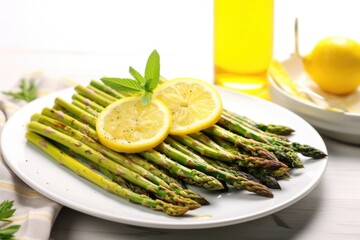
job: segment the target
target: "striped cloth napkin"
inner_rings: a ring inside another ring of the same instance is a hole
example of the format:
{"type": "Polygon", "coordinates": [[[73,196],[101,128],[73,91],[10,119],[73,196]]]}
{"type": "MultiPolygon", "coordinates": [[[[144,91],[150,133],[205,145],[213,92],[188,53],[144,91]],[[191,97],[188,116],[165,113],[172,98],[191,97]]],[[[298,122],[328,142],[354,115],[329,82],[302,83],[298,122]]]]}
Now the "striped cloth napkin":
{"type": "MultiPolygon", "coordinates": [[[[13,224],[20,225],[20,229],[14,235],[16,239],[27,240],[37,239],[35,240],[49,239],[52,226],[61,208],[61,205],[43,196],[29,187],[14,174],[7,165],[0,152],[0,203],[6,200],[14,201],[14,207],[16,210],[14,214],[10,219],[11,221],[8,226],[13,224]]],[[[70,86],[70,82],[66,79],[55,79],[47,77],[39,72],[29,74],[23,78],[26,82],[33,78],[37,86],[38,97],[40,97],[47,94],[70,86]]],[[[22,100],[14,100],[10,97],[1,93],[5,89],[1,89],[0,98],[0,106],[3,111],[0,111],[0,134],[3,127],[7,120],[23,106],[27,103],[22,100]]],[[[12,91],[18,91],[19,84],[16,84],[16,88],[9,90],[12,91]]],[[[4,225],[4,223],[0,223],[0,230],[4,225]]]]}

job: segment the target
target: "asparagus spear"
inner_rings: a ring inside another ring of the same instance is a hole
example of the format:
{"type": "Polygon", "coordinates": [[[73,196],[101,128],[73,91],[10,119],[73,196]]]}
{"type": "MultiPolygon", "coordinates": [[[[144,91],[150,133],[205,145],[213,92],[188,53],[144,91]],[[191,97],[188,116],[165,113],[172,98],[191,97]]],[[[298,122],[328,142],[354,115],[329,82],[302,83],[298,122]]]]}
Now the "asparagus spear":
{"type": "Polygon", "coordinates": [[[171,173],[179,177],[184,180],[196,185],[201,186],[209,190],[220,190],[224,188],[220,181],[213,177],[205,174],[195,169],[191,169],[174,161],[170,159],[164,155],[154,150],[150,150],[139,153],[143,157],[157,165],[158,165],[166,169],[171,173]]]}
{"type": "Polygon", "coordinates": [[[114,98],[109,95],[105,96],[100,94],[92,89],[79,85],[75,87],[75,91],[84,96],[96,102],[100,105],[104,107],[108,106],[108,105],[116,100],[116,98],[114,98]]]}
{"type": "Polygon", "coordinates": [[[237,188],[244,188],[249,191],[260,195],[270,197],[274,197],[270,190],[266,187],[260,184],[242,177],[240,176],[236,176],[227,172],[214,167],[211,165],[198,159],[198,158],[193,155],[190,157],[182,152],[172,147],[166,143],[161,143],[155,148],[170,158],[182,164],[199,170],[200,171],[213,176],[226,182],[232,185],[237,188]]]}
{"type": "Polygon", "coordinates": [[[106,93],[111,96],[116,98],[117,99],[123,98],[125,96],[120,93],[112,88],[106,85],[101,82],[93,80],[90,83],[90,85],[99,90],[106,93]]]}
{"type": "Polygon", "coordinates": [[[267,132],[260,129],[255,126],[247,121],[239,117],[235,114],[232,114],[227,111],[223,111],[223,113],[222,117],[224,118],[228,118],[235,122],[236,124],[243,125],[252,130],[262,135],[265,135],[276,138],[280,140],[286,141],[290,141],[289,140],[286,136],[267,132]]]}
{"type": "Polygon", "coordinates": [[[42,111],[41,114],[48,117],[55,119],[65,124],[66,125],[71,127],[81,132],[86,135],[95,140],[98,140],[97,134],[95,130],[90,126],[89,125],[78,120],[68,115],[62,111],[57,110],[48,108],[49,107],[45,107],[42,111]]]}
{"type": "Polygon", "coordinates": [[[52,128],[37,122],[31,121],[28,125],[28,130],[35,132],[43,136],[53,140],[69,148],[76,153],[90,160],[96,164],[110,171],[115,174],[119,174],[120,175],[127,180],[153,193],[158,197],[164,200],[175,204],[187,206],[191,209],[194,209],[200,207],[198,203],[190,199],[182,197],[176,194],[172,191],[162,186],[159,186],[149,181],[138,174],[133,172],[119,164],[111,160],[102,154],[96,151],[79,141],[56,130],[52,128]]]}
{"type": "Polygon", "coordinates": [[[249,169],[251,168],[247,169],[248,172],[255,177],[260,180],[260,182],[264,184],[266,186],[272,189],[281,189],[281,187],[278,181],[272,176],[266,173],[267,172],[262,170],[264,169],[249,169]]]}
{"type": "Polygon", "coordinates": [[[91,127],[95,128],[97,118],[91,114],[80,108],[72,104],[71,104],[60,98],[56,98],[55,100],[55,104],[59,106],[60,106],[60,108],[68,113],[72,116],[80,121],[90,125],[91,127]]]}
{"type": "Polygon", "coordinates": [[[154,183],[165,187],[170,189],[170,186],[164,181],[155,176],[151,173],[145,169],[129,160],[125,157],[119,153],[113,151],[100,144],[94,140],[78,131],[60,122],[39,114],[35,114],[31,117],[31,121],[36,121],[52,128],[87,145],[87,146],[100,153],[130,170],[137,173],[146,179],[154,183]]]}
{"type": "Polygon", "coordinates": [[[94,91],[96,94],[100,95],[106,99],[110,100],[112,102],[117,100],[119,98],[114,97],[107,93],[91,85],[89,85],[88,84],[87,89],[94,91]]]}
{"type": "MultiPolygon", "coordinates": [[[[208,202],[201,196],[190,191],[186,191],[179,185],[171,184],[171,186],[165,181],[152,173],[153,171],[149,171],[141,166],[132,161],[132,159],[136,159],[139,163],[140,157],[129,158],[130,154],[125,156],[119,153],[113,151],[100,144],[93,139],[70,127],[54,119],[38,114],[34,114],[31,118],[32,121],[36,121],[43,124],[61,132],[73,138],[82,142],[96,151],[100,153],[130,170],[138,174],[157,185],[159,185],[174,191],[176,193],[184,197],[191,198],[201,204],[208,204],[208,202]]],[[[155,167],[152,168],[155,170],[155,167]]],[[[144,159],[141,160],[145,161],[144,159]]]]}
{"type": "Polygon", "coordinates": [[[247,156],[239,154],[236,155],[224,150],[222,152],[221,150],[212,148],[199,141],[194,139],[187,135],[180,136],[170,136],[177,141],[187,146],[196,151],[201,155],[212,158],[214,158],[221,161],[233,163],[236,162],[239,166],[248,167],[254,167],[258,168],[259,167],[273,169],[277,169],[281,168],[287,171],[288,166],[279,161],[270,160],[262,158],[256,157],[247,156]]]}
{"type": "Polygon", "coordinates": [[[223,162],[215,160],[202,156],[198,155],[196,152],[184,145],[178,142],[172,138],[171,137],[167,137],[164,141],[166,143],[185,154],[192,158],[196,159],[198,161],[209,164],[223,171],[229,172],[229,173],[234,175],[243,177],[256,182],[260,182],[255,177],[250,174],[244,173],[246,172],[242,172],[237,168],[236,167],[236,171],[232,168],[235,168],[223,162]]]}
{"type": "Polygon", "coordinates": [[[73,100],[72,103],[74,105],[87,112],[96,117],[98,117],[99,113],[98,111],[93,108],[89,105],[87,105],[77,100],[73,100]]]}
{"type": "MultiPolygon", "coordinates": [[[[258,179],[265,185],[270,188],[276,189],[280,189],[280,186],[276,179],[277,178],[284,176],[286,173],[281,172],[273,171],[269,169],[255,168],[246,168],[246,172],[250,173],[250,175],[254,175],[254,177],[258,179]],[[251,173],[256,173],[256,177],[254,174],[251,173]]],[[[210,135],[213,140],[222,147],[230,151],[234,154],[238,154],[240,152],[238,148],[233,144],[227,141],[225,141],[217,136],[212,136],[210,135]]],[[[236,166],[232,166],[236,168],[236,171],[240,171],[241,173],[244,172],[238,168],[240,167],[236,166]]]]}
{"type": "Polygon", "coordinates": [[[132,154],[126,153],[125,156],[132,161],[137,164],[141,166],[148,171],[152,173],[162,179],[170,185],[175,185],[179,187],[183,187],[183,183],[178,179],[174,178],[167,172],[162,168],[163,169],[158,168],[158,166],[150,162],[136,154],[132,154]]]}
{"type": "Polygon", "coordinates": [[[61,151],[78,161],[79,161],[87,167],[96,171],[104,175],[109,179],[115,182],[121,186],[122,187],[130,190],[136,193],[145,195],[150,197],[150,193],[148,192],[144,189],[130,182],[118,175],[112,173],[106,169],[101,167],[97,165],[93,162],[75,153],[65,146],[55,142],[51,143],[61,151]]]}
{"type": "Polygon", "coordinates": [[[181,216],[185,214],[190,208],[183,206],[179,206],[164,202],[158,199],[154,200],[143,195],[138,194],[131,191],[113,182],[92,170],[87,167],[63,152],[56,147],[52,144],[45,138],[33,132],[29,131],[26,134],[26,138],[33,144],[41,150],[50,156],[59,163],[72,171],[104,189],[113,193],[127,200],[150,208],[158,211],[162,211],[167,214],[171,216],[181,216]]]}
{"type": "Polygon", "coordinates": [[[269,136],[260,134],[250,129],[244,125],[238,124],[230,118],[224,116],[217,122],[228,129],[244,136],[257,141],[274,145],[278,146],[282,146],[290,148],[300,153],[305,156],[311,157],[317,159],[323,158],[327,156],[324,152],[311,146],[302,144],[295,142],[288,142],[269,136]]]}
{"type": "MultiPolygon", "coordinates": [[[[203,197],[199,195],[188,189],[182,189],[180,192],[181,184],[171,177],[166,175],[163,171],[159,170],[156,166],[149,163],[145,160],[140,158],[133,154],[128,154],[127,157],[137,164],[143,167],[168,183],[173,190],[179,194],[183,194],[184,197],[188,197],[194,200],[203,205],[207,205],[209,203],[203,197]]],[[[97,134],[95,130],[89,127],[85,124],[60,111],[47,108],[43,108],[42,114],[49,117],[57,120],[83,133],[87,136],[98,142],[97,134]]]]}
{"type": "MultiPolygon", "coordinates": [[[[242,158],[240,158],[242,161],[241,163],[252,167],[256,166],[257,167],[263,167],[265,166],[269,168],[279,168],[283,169],[280,171],[284,171],[287,169],[285,165],[278,161],[272,161],[264,159],[257,158],[244,156],[245,160],[242,158]],[[248,162],[252,162],[250,164],[250,166],[248,162]]],[[[70,106],[60,99],[56,99],[59,101],[55,102],[60,104],[60,105],[73,113],[73,115],[80,114],[84,115],[81,108],[77,108],[70,106]]],[[[235,159],[239,161],[239,156],[231,156],[229,157],[234,159],[230,161],[236,160],[235,159]]],[[[222,156],[228,156],[224,159],[228,159],[229,155],[225,150],[224,152],[225,155],[222,156]]],[[[193,180],[192,184],[199,184],[199,183],[193,180]]],[[[205,187],[208,188],[208,187],[209,186],[205,187]]],[[[211,150],[210,153],[212,152],[211,150]]],[[[145,153],[148,154],[150,153],[145,153]]],[[[152,159],[154,158],[149,158],[152,159]]]]}
{"type": "MultiPolygon", "coordinates": [[[[90,162],[91,163],[88,163],[91,167],[104,175],[111,180],[124,187],[125,188],[127,188],[132,191],[136,193],[150,197],[150,194],[144,189],[130,182],[129,182],[120,176],[115,174],[114,174],[108,170],[90,162]]],[[[84,160],[88,162],[90,161],[86,160],[84,160]]]]}
{"type": "MultiPolygon", "coordinates": [[[[216,149],[223,152],[230,152],[231,154],[243,156],[244,158],[249,156],[245,156],[238,151],[234,151],[236,150],[228,145],[230,144],[222,143],[222,146],[226,144],[226,148],[225,148],[218,144],[205,134],[202,132],[197,132],[189,135],[193,138],[198,140],[212,148],[216,149]]],[[[255,147],[249,151],[255,152],[262,157],[270,160],[274,160],[278,161],[277,157],[272,153],[270,152],[265,149],[255,148],[255,147]]],[[[249,150],[249,147],[247,147],[247,150],[249,150]]]]}
{"type": "Polygon", "coordinates": [[[241,148],[245,146],[247,147],[251,146],[253,147],[257,147],[268,150],[275,154],[279,160],[285,162],[289,166],[297,168],[303,168],[303,163],[294,150],[281,146],[271,145],[256,141],[252,139],[248,139],[233,133],[217,125],[214,125],[202,131],[208,134],[213,135],[230,142],[237,146],[241,148]]]}
{"type": "Polygon", "coordinates": [[[181,195],[182,196],[190,198],[194,200],[202,205],[208,205],[210,204],[204,197],[193,191],[184,187],[182,183],[181,183],[176,179],[172,177],[171,177],[169,173],[165,173],[164,170],[159,169],[156,165],[152,164],[146,160],[135,154],[126,154],[127,157],[134,162],[160,178],[167,182],[173,191],[181,195]]]}
{"type": "Polygon", "coordinates": [[[243,116],[225,109],[224,112],[224,114],[230,115],[239,120],[239,121],[243,121],[265,132],[271,133],[284,136],[287,136],[296,131],[287,126],[282,125],[270,124],[265,124],[256,122],[245,116],[243,116]]]}
{"type": "MultiPolygon", "coordinates": [[[[182,166],[177,166],[184,169],[179,169],[182,171],[182,175],[185,171],[187,175],[182,176],[184,181],[185,180],[192,179],[191,181],[192,183],[196,183],[201,186],[205,187],[205,188],[214,190],[215,189],[220,189],[220,185],[222,185],[216,179],[206,175],[202,173],[195,172],[191,172],[191,170],[186,168],[182,166]]],[[[61,99],[56,99],[58,104],[59,103],[72,113],[72,115],[75,115],[80,114],[83,116],[90,113],[88,113],[79,108],[68,103],[61,99]]],[[[156,159],[156,157],[158,156],[156,152],[146,152],[146,156],[151,159],[156,159]],[[155,154],[156,156],[152,157],[150,157],[151,154],[155,154]]],[[[93,121],[89,121],[91,126],[94,127],[95,122],[93,121]]],[[[90,134],[92,135],[96,135],[96,132],[92,133],[90,134]]],[[[166,166],[165,168],[166,170],[170,167],[166,166]]],[[[159,165],[163,167],[165,166],[159,165]]],[[[54,114],[51,115],[54,116],[54,114]]]]}
{"type": "Polygon", "coordinates": [[[86,105],[86,106],[90,106],[90,107],[98,112],[101,112],[104,108],[100,105],[95,102],[90,100],[91,99],[85,98],[85,97],[81,95],[76,93],[77,94],[73,94],[72,97],[73,100],[76,100],[86,105]]]}

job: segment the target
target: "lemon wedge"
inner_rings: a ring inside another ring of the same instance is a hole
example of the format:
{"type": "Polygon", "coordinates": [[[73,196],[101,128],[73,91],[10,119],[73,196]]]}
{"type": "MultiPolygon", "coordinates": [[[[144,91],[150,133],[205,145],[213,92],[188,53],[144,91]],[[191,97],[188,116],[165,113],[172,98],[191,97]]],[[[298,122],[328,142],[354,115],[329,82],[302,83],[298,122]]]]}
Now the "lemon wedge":
{"type": "Polygon", "coordinates": [[[279,86],[280,87],[290,94],[298,97],[305,98],[307,98],[300,93],[296,85],[293,81],[284,67],[278,60],[273,60],[270,65],[268,70],[269,74],[272,78],[279,86]]]}
{"type": "Polygon", "coordinates": [[[168,106],[172,114],[173,120],[172,126],[170,130],[170,134],[177,135],[183,135],[196,132],[212,126],[218,121],[221,116],[223,107],[221,98],[214,86],[202,80],[190,78],[177,78],[175,79],[166,81],[155,89],[154,94],[155,98],[160,100],[168,106]]]}
{"type": "Polygon", "coordinates": [[[126,97],[111,104],[104,109],[98,118],[96,125],[96,129],[100,142],[107,147],[115,151],[119,152],[134,153],[144,151],[153,148],[162,142],[168,136],[172,122],[172,115],[167,106],[160,100],[154,99],[146,106],[142,106],[140,97],[126,97]]]}

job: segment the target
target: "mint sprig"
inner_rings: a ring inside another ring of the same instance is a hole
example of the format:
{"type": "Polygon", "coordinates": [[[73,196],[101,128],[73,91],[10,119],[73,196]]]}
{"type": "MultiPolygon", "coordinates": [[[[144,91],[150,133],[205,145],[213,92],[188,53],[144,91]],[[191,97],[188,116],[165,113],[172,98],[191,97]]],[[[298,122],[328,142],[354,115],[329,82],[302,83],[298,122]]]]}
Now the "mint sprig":
{"type": "Polygon", "coordinates": [[[20,90],[16,92],[14,91],[4,91],[2,92],[3,94],[11,97],[16,100],[23,100],[27,102],[30,102],[36,99],[37,97],[37,87],[34,79],[32,79],[28,82],[24,79],[22,79],[19,86],[20,90]]]}
{"type": "MultiPolygon", "coordinates": [[[[0,205],[0,222],[10,222],[9,218],[12,217],[12,216],[16,210],[13,207],[14,201],[4,200],[0,205]]],[[[20,225],[12,225],[2,228],[0,228],[0,239],[9,240],[15,240],[14,235],[18,230],[20,227],[20,225]]]]}
{"type": "Polygon", "coordinates": [[[160,57],[157,51],[155,49],[148,58],[145,69],[144,75],[142,75],[130,65],[129,69],[129,73],[132,75],[133,79],[129,78],[120,78],[104,77],[100,80],[106,85],[118,91],[123,93],[136,94],[141,94],[141,101],[143,106],[144,106],[151,102],[153,91],[159,83],[160,75],[160,57]]]}

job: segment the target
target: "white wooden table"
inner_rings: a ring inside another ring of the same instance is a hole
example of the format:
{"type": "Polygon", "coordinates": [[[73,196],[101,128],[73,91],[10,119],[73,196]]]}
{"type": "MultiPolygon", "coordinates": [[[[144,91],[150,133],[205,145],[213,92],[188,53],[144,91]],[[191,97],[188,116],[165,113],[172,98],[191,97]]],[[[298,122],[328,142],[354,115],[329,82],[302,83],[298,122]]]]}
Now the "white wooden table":
{"type": "MultiPolygon", "coordinates": [[[[40,0],[27,3],[22,0],[8,1],[0,0],[0,90],[8,89],[24,73],[41,69],[51,75],[68,77],[80,84],[103,75],[126,75],[128,66],[143,66],[144,57],[155,48],[160,52],[162,59],[162,74],[167,77],[190,76],[212,81],[212,1],[202,0],[195,1],[189,0],[177,1],[155,0],[111,1],[64,1],[51,4],[40,0]],[[134,8],[138,9],[136,17],[134,12],[134,8]]],[[[108,221],[86,215],[67,208],[62,209],[54,224],[50,239],[65,240],[156,239],[339,239],[360,239],[360,188],[357,184],[360,172],[360,147],[345,144],[323,137],[329,153],[327,170],[320,184],[308,195],[290,207],[269,216],[245,223],[219,228],[196,230],[164,230],[135,227],[108,221]]],[[[300,51],[307,52],[323,35],[346,35],[360,41],[359,19],[357,1],[322,1],[276,0],[275,17],[275,43],[274,56],[278,59],[285,59],[293,50],[293,22],[296,15],[300,20],[300,51]]]]}
{"type": "Polygon", "coordinates": [[[69,209],[63,209],[56,220],[52,234],[53,239],[69,239],[73,240],[88,239],[110,239],[162,239],[166,240],[171,239],[177,240],[190,239],[296,239],[306,240],[311,239],[360,239],[360,189],[357,182],[360,170],[360,148],[344,144],[325,138],[324,139],[329,151],[329,160],[327,170],[320,184],[307,196],[290,207],[269,216],[245,223],[219,228],[195,230],[164,230],[135,227],[106,221],[79,213],[69,209]]]}

